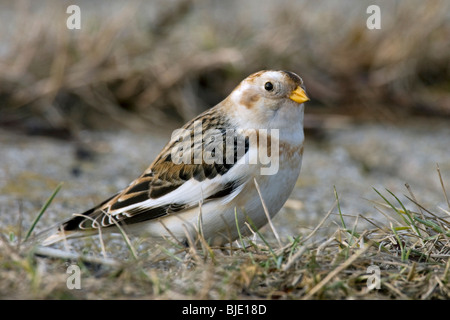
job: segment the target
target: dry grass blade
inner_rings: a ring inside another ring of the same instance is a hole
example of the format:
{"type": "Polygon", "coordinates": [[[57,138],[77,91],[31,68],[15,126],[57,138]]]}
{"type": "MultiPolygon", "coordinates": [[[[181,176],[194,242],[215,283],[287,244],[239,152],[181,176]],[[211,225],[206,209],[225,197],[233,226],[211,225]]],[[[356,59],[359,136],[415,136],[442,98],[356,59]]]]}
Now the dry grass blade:
{"type": "Polygon", "coordinates": [[[445,187],[441,173],[440,169],[438,164],[436,164],[437,168],[437,170],[439,177],[441,185],[444,195],[445,198],[449,209],[450,209],[450,201],[447,195],[445,187]]]}
{"type": "Polygon", "coordinates": [[[384,286],[387,288],[401,299],[404,300],[410,300],[410,298],[403,293],[397,288],[393,285],[385,281],[384,286]]]}
{"type": "Polygon", "coordinates": [[[278,234],[273,224],[269,213],[263,198],[260,190],[259,185],[256,180],[256,178],[254,178],[254,183],[260,198],[264,211],[265,214],[270,227],[278,243],[279,247],[282,247],[282,243],[278,234]]]}
{"type": "Polygon", "coordinates": [[[118,229],[119,231],[126,243],[128,248],[132,254],[133,258],[137,260],[138,259],[138,255],[129,238],[125,231],[118,221],[110,214],[106,212],[103,213],[107,215],[109,215],[108,216],[118,229]]]}
{"type": "MultiPolygon", "coordinates": [[[[407,189],[410,194],[412,199],[417,203],[417,201],[415,197],[409,184],[407,182],[405,185],[407,189]]],[[[422,219],[424,219],[424,214],[420,206],[417,206],[418,209],[421,215],[422,219]]]]}
{"type": "Polygon", "coordinates": [[[22,209],[22,201],[19,201],[18,204],[19,205],[18,212],[17,231],[18,229],[17,236],[17,249],[19,250],[22,243],[22,234],[23,228],[22,224],[23,220],[22,209]]]}
{"type": "Polygon", "coordinates": [[[368,245],[363,248],[360,249],[346,260],[346,261],[336,268],[331,272],[315,286],[309,291],[303,299],[305,300],[310,299],[318,292],[332,279],[339,273],[341,272],[353,263],[369,249],[372,246],[368,245]]]}
{"type": "Polygon", "coordinates": [[[285,272],[289,270],[297,260],[298,259],[305,253],[308,248],[308,246],[302,246],[290,259],[286,262],[282,268],[283,271],[285,272]]]}
{"type": "MultiPolygon", "coordinates": [[[[102,230],[100,223],[98,223],[97,219],[95,219],[89,216],[81,214],[73,214],[73,216],[79,216],[92,221],[92,226],[93,228],[97,228],[98,232],[101,249],[102,254],[104,258],[107,258],[107,254],[105,246],[103,239],[102,230]]],[[[64,231],[61,227],[61,232],[65,232],[64,231]]]]}
{"type": "Polygon", "coordinates": [[[303,239],[302,240],[303,243],[307,242],[321,227],[331,214],[338,202],[338,200],[336,200],[331,208],[328,212],[321,220],[317,226],[312,230],[310,234],[303,239]]]}
{"type": "Polygon", "coordinates": [[[75,260],[82,261],[99,265],[103,265],[115,267],[119,267],[121,264],[117,261],[113,259],[109,258],[101,258],[92,256],[88,256],[78,253],[65,251],[48,247],[36,247],[34,251],[36,255],[41,255],[47,257],[56,258],[66,260],[75,260]]]}
{"type": "Polygon", "coordinates": [[[194,240],[185,223],[182,225],[189,247],[189,251],[197,263],[202,264],[202,260],[200,257],[200,255],[197,250],[196,247],[194,240]]]}

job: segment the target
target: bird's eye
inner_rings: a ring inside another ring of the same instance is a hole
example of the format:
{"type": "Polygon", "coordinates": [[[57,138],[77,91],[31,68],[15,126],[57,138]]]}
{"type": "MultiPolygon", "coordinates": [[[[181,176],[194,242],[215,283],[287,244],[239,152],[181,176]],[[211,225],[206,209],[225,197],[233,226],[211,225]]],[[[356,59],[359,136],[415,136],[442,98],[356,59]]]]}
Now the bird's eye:
{"type": "Polygon", "coordinates": [[[273,89],[273,84],[270,82],[266,82],[264,86],[265,90],[270,91],[274,90],[273,89]]]}

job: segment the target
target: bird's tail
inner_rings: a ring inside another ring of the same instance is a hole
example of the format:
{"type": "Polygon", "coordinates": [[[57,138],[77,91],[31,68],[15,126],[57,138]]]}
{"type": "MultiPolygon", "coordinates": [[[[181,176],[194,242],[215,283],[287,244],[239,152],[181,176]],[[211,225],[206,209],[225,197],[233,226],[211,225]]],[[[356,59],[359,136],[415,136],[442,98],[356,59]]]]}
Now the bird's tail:
{"type": "Polygon", "coordinates": [[[57,230],[57,231],[49,235],[48,235],[40,241],[40,245],[45,246],[49,246],[53,244],[57,243],[64,240],[64,241],[68,239],[68,238],[72,238],[71,233],[67,233],[61,230],[57,230]]]}
{"type": "Polygon", "coordinates": [[[62,226],[59,222],[58,224],[47,228],[33,235],[24,241],[26,242],[22,243],[27,246],[36,246],[34,245],[47,246],[56,243],[68,237],[63,230],[62,232],[62,226]]]}
{"type": "Polygon", "coordinates": [[[25,244],[30,245],[49,246],[62,241],[73,238],[82,237],[88,235],[90,235],[85,232],[79,231],[70,231],[64,230],[63,223],[59,223],[44,230],[38,233],[34,236],[28,239],[25,244]]]}

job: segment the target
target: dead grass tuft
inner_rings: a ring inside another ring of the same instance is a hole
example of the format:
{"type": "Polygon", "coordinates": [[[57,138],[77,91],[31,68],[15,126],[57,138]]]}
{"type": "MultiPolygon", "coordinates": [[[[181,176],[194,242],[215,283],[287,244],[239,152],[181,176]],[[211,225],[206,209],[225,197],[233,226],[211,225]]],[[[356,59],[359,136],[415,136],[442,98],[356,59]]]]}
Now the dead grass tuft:
{"type": "MultiPolygon", "coordinates": [[[[1,125],[39,133],[72,134],[83,128],[112,128],[118,125],[137,130],[172,122],[182,122],[220,101],[244,77],[257,70],[267,68],[294,70],[303,76],[313,103],[322,105],[318,112],[397,121],[411,115],[450,115],[448,83],[450,69],[448,1],[425,2],[417,1],[383,3],[382,30],[369,31],[365,25],[367,2],[334,5],[303,3],[276,6],[254,4],[251,17],[237,2],[227,13],[234,18],[232,24],[215,5],[188,0],[176,0],[169,6],[162,2],[157,5],[133,2],[122,7],[116,4],[108,8],[82,4],[83,19],[82,30],[68,31],[65,22],[67,18],[63,4],[46,2],[36,9],[30,1],[17,2],[9,7],[11,28],[1,34],[0,81],[1,125]],[[266,22],[258,18],[268,14],[266,22]]],[[[312,118],[308,125],[316,125],[312,118]]]]}
{"type": "MultiPolygon", "coordinates": [[[[18,245],[15,230],[8,235],[1,229],[0,256],[0,298],[71,299],[97,298],[108,299],[128,298],[175,299],[446,299],[450,297],[449,273],[450,242],[450,210],[441,208],[439,213],[430,211],[418,202],[408,185],[410,209],[394,194],[387,190],[383,192],[376,190],[380,200],[373,201],[380,218],[368,218],[361,215],[348,227],[339,206],[339,199],[336,192],[336,202],[316,228],[309,234],[287,239],[281,239],[272,244],[264,233],[254,229],[257,239],[240,238],[237,245],[221,248],[210,247],[200,234],[198,240],[190,239],[190,246],[186,248],[174,243],[166,242],[156,243],[147,239],[135,239],[122,246],[121,253],[117,254],[117,238],[108,235],[101,245],[96,240],[82,243],[78,253],[56,249],[28,248],[18,245]],[[67,278],[66,269],[71,264],[80,265],[82,290],[69,290],[66,285],[67,278]],[[335,218],[337,227],[325,240],[313,241],[314,235],[326,221],[335,218]],[[373,227],[359,230],[359,223],[363,219],[373,227]],[[109,251],[108,258],[104,258],[104,250],[109,251]]],[[[447,198],[443,182],[443,195],[447,198]]]]}

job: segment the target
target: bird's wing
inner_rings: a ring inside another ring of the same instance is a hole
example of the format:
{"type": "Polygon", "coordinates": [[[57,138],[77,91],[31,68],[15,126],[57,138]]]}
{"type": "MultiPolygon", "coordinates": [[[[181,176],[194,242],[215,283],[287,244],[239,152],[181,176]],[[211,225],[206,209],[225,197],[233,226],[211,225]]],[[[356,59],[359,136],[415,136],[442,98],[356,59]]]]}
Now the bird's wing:
{"type": "Polygon", "coordinates": [[[148,169],[125,189],[116,195],[88,211],[73,218],[64,224],[64,231],[81,230],[112,226],[119,222],[130,224],[153,219],[194,207],[213,199],[218,200],[225,204],[232,200],[242,189],[247,182],[251,180],[252,170],[245,162],[245,157],[249,149],[249,142],[247,137],[236,134],[230,135],[228,130],[216,129],[207,132],[203,131],[203,137],[194,139],[192,131],[187,130],[175,135],[148,169]]]}

